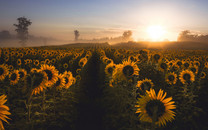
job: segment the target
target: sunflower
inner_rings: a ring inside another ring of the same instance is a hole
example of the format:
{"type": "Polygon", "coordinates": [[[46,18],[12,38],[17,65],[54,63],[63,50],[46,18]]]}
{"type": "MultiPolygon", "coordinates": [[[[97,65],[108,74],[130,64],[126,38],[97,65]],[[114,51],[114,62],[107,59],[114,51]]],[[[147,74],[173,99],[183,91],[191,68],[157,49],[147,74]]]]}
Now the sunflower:
{"type": "Polygon", "coordinates": [[[155,63],[157,63],[161,61],[162,59],[162,55],[158,53],[154,54],[152,57],[152,61],[155,63]]]}
{"type": "Polygon", "coordinates": [[[39,60],[34,60],[33,63],[36,67],[37,66],[39,65],[39,60]]]}
{"type": "Polygon", "coordinates": [[[188,61],[184,61],[183,63],[183,67],[184,69],[188,69],[190,65],[190,62],[188,61]]]}
{"type": "Polygon", "coordinates": [[[183,63],[181,60],[178,60],[174,63],[180,67],[184,64],[183,63]]]}
{"type": "Polygon", "coordinates": [[[25,69],[19,69],[19,72],[20,80],[24,80],[26,78],[27,72],[25,69]]]}
{"type": "Polygon", "coordinates": [[[195,61],[194,60],[193,65],[195,65],[199,67],[200,66],[200,62],[199,61],[195,61]]]}
{"type": "Polygon", "coordinates": [[[50,64],[50,60],[48,59],[46,59],[45,62],[45,64],[50,64]]]}
{"type": "Polygon", "coordinates": [[[196,75],[198,74],[198,66],[194,65],[195,66],[190,66],[189,69],[190,70],[196,75]]]}
{"type": "Polygon", "coordinates": [[[131,62],[130,60],[126,61],[123,61],[122,64],[122,72],[125,77],[129,77],[135,75],[139,75],[139,73],[140,69],[138,67],[135,62],[131,62]]]}
{"type": "Polygon", "coordinates": [[[42,64],[40,69],[46,73],[48,78],[48,83],[47,81],[48,87],[49,87],[54,84],[55,84],[58,79],[58,72],[54,66],[51,66],[44,64],[43,65],[42,64]]]}
{"type": "Polygon", "coordinates": [[[17,59],[17,65],[20,66],[22,64],[21,59],[17,59]]]}
{"type": "Polygon", "coordinates": [[[80,81],[81,80],[81,76],[79,75],[78,75],[74,78],[76,78],[76,81],[80,81]]]}
{"type": "Polygon", "coordinates": [[[163,126],[166,125],[166,122],[171,121],[174,119],[175,114],[176,113],[171,110],[176,108],[177,107],[173,104],[176,102],[172,101],[171,102],[172,98],[173,97],[165,98],[167,93],[165,92],[164,94],[163,90],[160,89],[157,95],[156,94],[154,89],[150,89],[150,91],[146,91],[148,92],[143,96],[140,97],[142,98],[138,98],[137,105],[134,107],[137,107],[137,109],[136,113],[140,113],[139,116],[140,120],[146,122],[156,122],[154,123],[160,126],[163,125],[163,126]]]}
{"type": "Polygon", "coordinates": [[[159,62],[158,69],[159,71],[163,72],[167,71],[168,67],[168,64],[164,62],[159,62]]]}
{"type": "Polygon", "coordinates": [[[166,74],[165,79],[167,83],[171,85],[176,84],[177,80],[177,74],[176,74],[173,72],[171,73],[166,74]]]}
{"type": "Polygon", "coordinates": [[[8,74],[9,74],[9,70],[8,70],[7,66],[2,64],[1,66],[0,64],[0,81],[3,81],[8,74]]]}
{"type": "Polygon", "coordinates": [[[75,79],[70,71],[65,71],[63,75],[63,77],[65,80],[65,84],[64,88],[68,89],[71,85],[75,83],[76,79],[75,79]]]}
{"type": "Polygon", "coordinates": [[[87,58],[85,57],[83,58],[81,58],[79,62],[79,66],[82,67],[84,67],[87,62],[87,58]]]}
{"type": "Polygon", "coordinates": [[[55,88],[59,90],[62,89],[65,85],[65,80],[64,75],[60,74],[58,75],[58,79],[54,85],[54,87],[57,87],[55,88]]]}
{"type": "Polygon", "coordinates": [[[31,73],[38,72],[38,69],[36,68],[32,68],[30,71],[31,73]]]}
{"type": "Polygon", "coordinates": [[[208,68],[208,62],[205,62],[204,64],[205,68],[208,68]]]}
{"type": "Polygon", "coordinates": [[[48,80],[47,74],[43,71],[39,70],[38,70],[36,71],[35,71],[29,75],[27,76],[25,81],[27,86],[30,87],[31,87],[31,95],[35,95],[40,93],[42,91],[47,88],[46,85],[46,84],[48,80]]]}
{"type": "Polygon", "coordinates": [[[77,69],[76,72],[78,75],[81,71],[81,69],[77,69]]]}
{"type": "Polygon", "coordinates": [[[195,81],[195,76],[193,72],[189,70],[184,70],[180,73],[179,78],[182,84],[183,83],[184,84],[189,83],[195,81]]]}
{"type": "Polygon", "coordinates": [[[204,72],[202,72],[200,77],[202,78],[200,79],[205,79],[206,75],[206,73],[204,72]]]}
{"type": "Polygon", "coordinates": [[[9,107],[8,107],[5,105],[3,104],[7,101],[6,97],[8,96],[4,95],[1,95],[0,98],[0,129],[3,130],[4,130],[4,127],[2,121],[6,121],[4,122],[8,123],[7,119],[11,119],[7,117],[7,115],[11,115],[11,113],[9,111],[9,107]]]}
{"type": "Polygon", "coordinates": [[[13,85],[17,84],[18,82],[20,77],[19,72],[18,70],[13,70],[13,72],[11,72],[9,76],[10,80],[10,84],[13,85]]]}
{"type": "Polygon", "coordinates": [[[63,67],[66,69],[68,68],[68,64],[66,63],[62,65],[64,66],[63,67]]]}
{"type": "Polygon", "coordinates": [[[154,85],[151,80],[151,79],[144,78],[146,79],[139,81],[138,80],[136,87],[137,87],[144,91],[146,90],[150,90],[150,87],[151,89],[154,85]]]}
{"type": "Polygon", "coordinates": [[[112,76],[114,70],[116,65],[113,63],[108,64],[105,68],[105,71],[106,75],[110,77],[111,76],[112,76]]]}

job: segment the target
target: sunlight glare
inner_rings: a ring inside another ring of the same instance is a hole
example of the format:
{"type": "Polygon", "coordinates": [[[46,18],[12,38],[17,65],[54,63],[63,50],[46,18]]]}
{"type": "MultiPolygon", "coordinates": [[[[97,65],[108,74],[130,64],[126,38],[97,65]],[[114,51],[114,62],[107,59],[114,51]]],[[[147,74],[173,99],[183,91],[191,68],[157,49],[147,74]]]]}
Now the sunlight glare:
{"type": "Polygon", "coordinates": [[[152,41],[159,41],[164,40],[163,37],[165,33],[165,31],[163,27],[159,25],[152,25],[154,26],[150,26],[147,28],[147,32],[149,37],[152,41]]]}

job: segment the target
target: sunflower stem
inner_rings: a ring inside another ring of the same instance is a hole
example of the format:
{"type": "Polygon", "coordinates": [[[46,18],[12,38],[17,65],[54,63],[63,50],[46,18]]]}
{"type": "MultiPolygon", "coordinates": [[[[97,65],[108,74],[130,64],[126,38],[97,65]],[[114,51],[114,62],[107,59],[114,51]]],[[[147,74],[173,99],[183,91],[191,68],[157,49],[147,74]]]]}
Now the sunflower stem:
{"type": "Polygon", "coordinates": [[[153,109],[153,115],[152,119],[151,130],[155,130],[156,126],[157,115],[158,107],[156,105],[153,109]]]}
{"type": "Polygon", "coordinates": [[[46,115],[45,110],[46,109],[45,102],[45,98],[46,100],[45,94],[45,90],[43,90],[43,120],[45,121],[46,120],[45,113],[46,115]]]}

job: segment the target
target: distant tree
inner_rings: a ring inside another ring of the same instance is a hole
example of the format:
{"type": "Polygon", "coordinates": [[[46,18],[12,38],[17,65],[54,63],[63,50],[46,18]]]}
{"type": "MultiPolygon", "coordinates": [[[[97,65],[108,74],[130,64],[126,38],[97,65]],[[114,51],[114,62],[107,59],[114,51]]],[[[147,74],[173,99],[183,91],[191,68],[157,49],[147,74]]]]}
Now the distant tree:
{"type": "Polygon", "coordinates": [[[74,33],[75,37],[75,41],[77,41],[80,35],[78,30],[75,30],[74,33]]]}
{"type": "Polygon", "coordinates": [[[11,37],[11,35],[9,31],[5,30],[4,30],[0,32],[0,39],[10,39],[11,37]]]}
{"type": "Polygon", "coordinates": [[[132,31],[128,30],[129,31],[125,31],[123,34],[123,39],[124,41],[128,41],[132,40],[131,35],[132,37],[132,31]]]}
{"type": "Polygon", "coordinates": [[[20,43],[23,45],[21,46],[25,46],[26,42],[27,42],[29,33],[28,30],[28,26],[29,26],[33,23],[31,21],[24,17],[19,17],[18,19],[17,17],[18,24],[14,24],[15,28],[16,27],[15,31],[17,32],[17,35],[20,40],[20,43]]]}

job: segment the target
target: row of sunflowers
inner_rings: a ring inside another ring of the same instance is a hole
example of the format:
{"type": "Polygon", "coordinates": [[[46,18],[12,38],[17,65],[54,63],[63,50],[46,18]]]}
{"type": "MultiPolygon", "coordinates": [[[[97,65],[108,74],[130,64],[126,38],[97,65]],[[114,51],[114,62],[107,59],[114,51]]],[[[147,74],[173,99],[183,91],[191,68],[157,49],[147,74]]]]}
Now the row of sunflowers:
{"type": "MultiPolygon", "coordinates": [[[[83,71],[86,77],[90,73],[89,66],[92,70],[93,66],[86,65],[94,54],[98,55],[101,62],[95,64],[91,63],[91,65],[99,65],[100,71],[98,76],[103,78],[97,78],[97,80],[104,80],[104,84],[98,87],[102,90],[102,94],[99,98],[102,110],[102,124],[104,129],[206,129],[206,118],[208,114],[208,107],[206,106],[208,94],[208,55],[207,51],[182,50],[178,51],[174,50],[150,50],[144,49],[140,50],[111,48],[105,48],[97,46],[89,48],[72,48],[50,47],[26,48],[0,48],[0,91],[0,125],[1,129],[14,129],[18,128],[25,129],[36,129],[40,128],[45,129],[76,129],[77,122],[79,114],[77,107],[80,101],[79,95],[83,89],[81,87],[85,86],[84,91],[90,94],[86,85],[89,81],[83,81],[87,78],[82,76],[83,71]]],[[[93,63],[98,59],[94,58],[93,63]]]]}
{"type": "MultiPolygon", "coordinates": [[[[72,48],[64,49],[40,48],[1,48],[0,51],[0,93],[2,96],[0,97],[1,109],[0,111],[1,115],[0,125],[1,129],[5,129],[2,121],[8,122],[9,120],[10,123],[6,125],[6,129],[13,129],[17,128],[28,129],[34,129],[37,127],[45,129],[49,126],[55,128],[59,121],[61,122],[60,118],[63,118],[62,114],[66,114],[72,115],[74,111],[76,111],[73,105],[77,100],[75,94],[74,94],[81,78],[80,73],[82,69],[85,65],[91,56],[91,50],[77,49],[72,48]],[[67,110],[72,108],[72,111],[67,110]],[[61,108],[61,106],[65,107],[67,108],[61,108]]],[[[69,119],[72,125],[73,119],[69,119]]]]}
{"type": "Polygon", "coordinates": [[[203,129],[207,128],[206,124],[207,108],[206,104],[208,91],[207,92],[208,80],[208,55],[207,51],[181,50],[182,51],[168,50],[163,51],[142,49],[143,50],[132,50],[108,48],[98,50],[101,56],[100,58],[103,62],[106,76],[106,86],[109,87],[106,95],[106,99],[111,102],[112,108],[108,111],[119,111],[123,113],[123,115],[114,114],[114,118],[108,119],[109,128],[113,128],[115,126],[121,129],[129,129],[129,127],[136,129],[203,129]],[[130,123],[123,127],[119,126],[120,124],[110,122],[120,122],[124,114],[130,123]],[[116,100],[115,96],[115,92],[120,95],[116,100]],[[131,114],[136,112],[136,117],[131,114]],[[122,102],[123,104],[122,108],[120,107],[122,102]],[[117,104],[114,102],[120,102],[117,104]]]}

